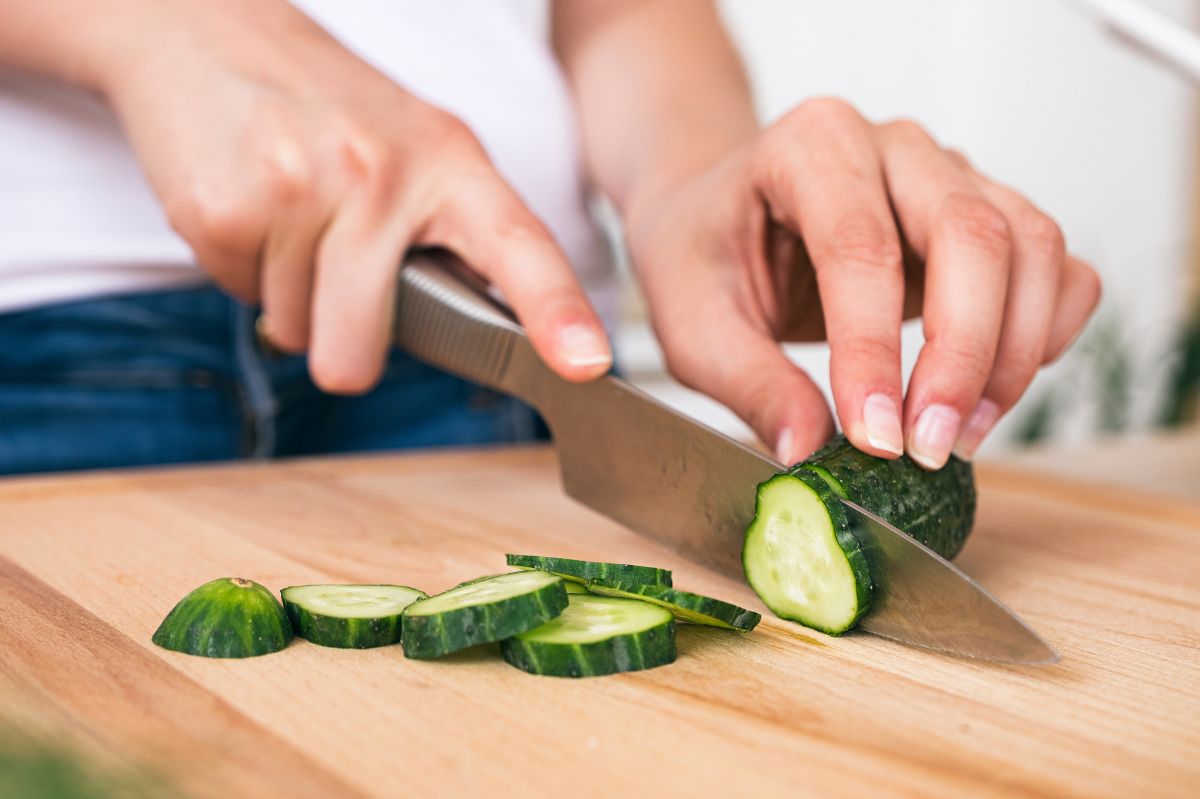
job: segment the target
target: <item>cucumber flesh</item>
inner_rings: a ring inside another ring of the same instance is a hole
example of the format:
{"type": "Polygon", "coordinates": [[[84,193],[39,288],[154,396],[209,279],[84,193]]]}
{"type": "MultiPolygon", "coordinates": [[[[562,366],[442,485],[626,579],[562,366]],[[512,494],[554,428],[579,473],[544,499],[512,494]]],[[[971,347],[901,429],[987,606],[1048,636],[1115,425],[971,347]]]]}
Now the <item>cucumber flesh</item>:
{"type": "Polygon", "coordinates": [[[647,669],[673,662],[676,658],[674,617],[667,609],[640,601],[582,594],[574,594],[564,612],[554,620],[501,642],[501,652],[506,661],[520,669],[535,674],[565,677],[584,677],[647,669]]]}
{"type": "Polygon", "coordinates": [[[564,588],[568,594],[588,594],[589,592],[584,584],[576,581],[570,580],[564,578],[564,588]]]}
{"type": "Polygon", "coordinates": [[[462,584],[441,594],[417,601],[403,610],[402,639],[405,657],[418,659],[437,658],[475,645],[502,640],[537,627],[559,615],[569,605],[563,579],[553,574],[534,570],[485,577],[462,584]]]}
{"type": "Polygon", "coordinates": [[[594,580],[602,580],[610,584],[656,585],[672,586],[671,571],[654,567],[625,564],[589,561],[564,558],[527,555],[507,554],[507,565],[528,569],[535,569],[554,573],[567,580],[584,583],[594,580]]]}
{"type": "Polygon", "coordinates": [[[408,605],[427,596],[424,592],[409,587],[392,585],[317,585],[287,587],[281,593],[284,607],[297,635],[318,645],[343,648],[368,648],[394,644],[401,640],[401,614],[408,605]]]}
{"type": "Polygon", "coordinates": [[[677,619],[697,624],[747,631],[752,630],[761,620],[760,614],[723,601],[702,595],[662,586],[607,585],[597,580],[587,584],[588,591],[598,595],[636,600],[657,605],[671,612],[677,619]]]}
{"type": "Polygon", "coordinates": [[[287,616],[274,594],[258,583],[242,578],[219,578],[198,587],[177,603],[157,629],[152,638],[153,642],[162,648],[200,656],[218,658],[241,658],[263,655],[282,650],[293,638],[293,630],[287,616]]]}
{"type": "Polygon", "coordinates": [[[793,474],[778,475],[758,486],[756,515],[747,532],[743,549],[743,566],[748,582],[762,600],[776,615],[836,636],[846,631],[869,609],[873,586],[865,555],[853,533],[843,503],[822,477],[802,469],[793,474]]]}

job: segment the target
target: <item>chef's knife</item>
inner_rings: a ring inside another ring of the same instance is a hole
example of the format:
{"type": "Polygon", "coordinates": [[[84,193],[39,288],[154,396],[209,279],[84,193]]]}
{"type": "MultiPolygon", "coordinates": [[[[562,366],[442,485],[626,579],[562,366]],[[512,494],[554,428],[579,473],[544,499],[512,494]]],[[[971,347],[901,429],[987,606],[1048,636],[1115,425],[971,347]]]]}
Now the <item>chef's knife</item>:
{"type": "MultiPolygon", "coordinates": [[[[514,316],[490,295],[478,279],[445,252],[413,253],[400,273],[394,343],[428,363],[529,403],[541,413],[553,433],[566,492],[578,501],[720,573],[742,580],[740,555],[743,533],[753,517],[756,485],[784,469],[783,465],[673,410],[611,374],[588,383],[565,382],[541,362],[514,316]]],[[[1056,662],[1058,654],[1018,617],[955,566],[878,517],[847,501],[848,514],[864,547],[877,589],[871,609],[858,627],[890,639],[951,654],[1002,662],[1036,664],[1056,662]]]]}

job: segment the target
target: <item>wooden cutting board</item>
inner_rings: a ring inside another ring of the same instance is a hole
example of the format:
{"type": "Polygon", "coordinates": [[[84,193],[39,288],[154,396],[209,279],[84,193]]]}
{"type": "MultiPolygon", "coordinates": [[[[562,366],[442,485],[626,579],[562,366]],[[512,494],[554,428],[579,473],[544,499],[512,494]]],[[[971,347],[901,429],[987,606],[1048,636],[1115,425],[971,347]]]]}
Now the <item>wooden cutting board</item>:
{"type": "Polygon", "coordinates": [[[1200,796],[1200,506],[981,468],[981,516],[960,563],[1060,649],[1064,660],[1054,667],[1006,667],[947,658],[855,633],[837,640],[770,617],[752,635],[681,626],[675,665],[640,673],[585,680],[538,678],[510,668],[488,647],[433,662],[407,662],[398,646],[364,651],[331,650],[298,641],[279,654],[241,661],[208,660],[159,650],[149,640],[159,621],[184,593],[215,576],[245,576],[275,588],[310,582],[399,582],[434,592],[475,576],[504,571],[504,552],[515,551],[650,563],[675,569],[675,584],[762,609],[746,586],[698,568],[560,495],[551,451],[523,449],[17,480],[0,483],[0,711],[93,753],[161,773],[188,795],[221,797],[496,796],[1037,796],[1200,796]]]}

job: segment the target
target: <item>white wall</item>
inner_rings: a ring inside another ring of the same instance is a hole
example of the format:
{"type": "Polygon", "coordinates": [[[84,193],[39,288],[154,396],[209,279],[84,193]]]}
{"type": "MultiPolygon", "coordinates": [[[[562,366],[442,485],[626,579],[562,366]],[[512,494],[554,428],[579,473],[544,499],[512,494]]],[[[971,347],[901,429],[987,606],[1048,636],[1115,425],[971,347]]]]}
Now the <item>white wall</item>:
{"type": "MultiPolygon", "coordinates": [[[[1118,310],[1128,323],[1127,336],[1141,348],[1143,367],[1149,369],[1170,327],[1165,313],[1176,306],[1184,263],[1191,249],[1197,154],[1196,89],[1171,73],[1116,44],[1090,20],[1059,0],[724,0],[721,9],[748,63],[763,119],[772,119],[806,96],[829,94],[849,98],[871,118],[912,117],[924,123],[940,140],[966,152],[983,171],[1020,189],[1061,221],[1072,249],[1098,266],[1106,282],[1105,305],[1118,310]]],[[[733,433],[745,431],[727,413],[667,382],[648,380],[650,390],[733,433]]],[[[1152,4],[1189,25],[1200,19],[1200,4],[1187,0],[1157,0],[1152,4]]],[[[796,358],[824,381],[827,362],[822,348],[800,347],[796,358]]],[[[906,332],[906,360],[910,365],[920,344],[919,325],[906,332]]],[[[644,358],[645,343],[636,331],[624,339],[636,362],[644,358]]],[[[1069,362],[1040,377],[1034,393],[1054,379],[1069,379],[1069,362]]],[[[1084,429],[1089,408],[1081,407],[1076,426],[1084,429]]]]}

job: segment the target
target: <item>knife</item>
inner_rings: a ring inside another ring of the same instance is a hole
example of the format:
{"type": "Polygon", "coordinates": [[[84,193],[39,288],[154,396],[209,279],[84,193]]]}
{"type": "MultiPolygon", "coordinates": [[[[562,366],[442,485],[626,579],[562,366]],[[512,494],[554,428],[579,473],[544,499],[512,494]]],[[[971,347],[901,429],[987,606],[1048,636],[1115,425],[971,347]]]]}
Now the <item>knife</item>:
{"type": "MultiPolygon", "coordinates": [[[[449,254],[438,250],[411,253],[399,276],[393,343],[429,364],[527,402],[541,413],[552,433],[567,495],[698,563],[742,581],[740,554],[744,532],[753,517],[757,484],[784,470],[784,465],[677,412],[611,374],[583,384],[558,378],[538,357],[520,324],[480,279],[449,254]]],[[[961,570],[884,520],[853,503],[845,501],[855,534],[863,543],[876,587],[871,610],[859,621],[859,628],[892,640],[948,654],[1005,663],[1044,664],[1056,662],[1060,656],[1022,620],[961,570]]]]}

